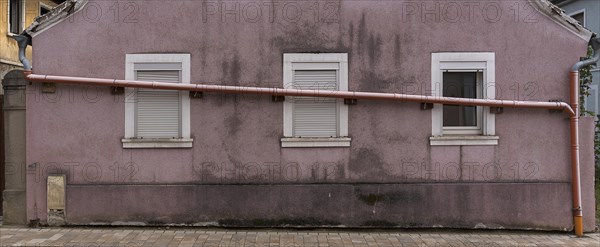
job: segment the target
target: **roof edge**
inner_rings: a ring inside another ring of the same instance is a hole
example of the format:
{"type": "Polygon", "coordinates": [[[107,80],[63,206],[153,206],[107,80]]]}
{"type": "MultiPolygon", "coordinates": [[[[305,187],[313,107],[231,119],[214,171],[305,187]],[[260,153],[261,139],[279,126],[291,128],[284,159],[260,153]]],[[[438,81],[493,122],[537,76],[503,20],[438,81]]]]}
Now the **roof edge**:
{"type": "MultiPolygon", "coordinates": [[[[55,25],[82,9],[87,4],[88,0],[68,0],[54,8],[48,13],[44,15],[36,17],[34,21],[24,32],[32,37],[33,37],[41,33],[55,25]]],[[[578,23],[576,20],[565,14],[563,10],[547,0],[528,0],[531,6],[547,17],[577,36],[588,42],[595,34],[578,23]]]]}
{"type": "Polygon", "coordinates": [[[531,5],[541,13],[556,23],[568,30],[572,33],[584,40],[589,42],[594,35],[596,34],[582,26],[578,21],[564,13],[564,10],[553,4],[547,0],[529,0],[530,5],[531,5]]]}
{"type": "Polygon", "coordinates": [[[33,37],[41,33],[55,25],[66,19],[83,8],[87,4],[88,0],[68,0],[53,8],[51,11],[43,15],[36,17],[31,25],[23,32],[32,37],[33,37]]]}

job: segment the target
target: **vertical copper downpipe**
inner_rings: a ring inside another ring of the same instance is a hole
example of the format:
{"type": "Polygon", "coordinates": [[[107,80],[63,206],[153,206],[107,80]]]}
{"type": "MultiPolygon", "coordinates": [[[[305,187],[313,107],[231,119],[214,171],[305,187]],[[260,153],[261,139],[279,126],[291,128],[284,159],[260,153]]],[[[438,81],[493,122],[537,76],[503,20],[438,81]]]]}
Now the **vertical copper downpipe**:
{"type": "Polygon", "coordinates": [[[586,59],[575,63],[572,68],[570,74],[570,105],[573,112],[570,119],[571,151],[572,179],[573,213],[573,217],[575,234],[580,237],[583,236],[583,218],[581,196],[580,164],[579,157],[579,123],[580,109],[579,104],[580,96],[579,92],[580,88],[579,81],[579,70],[587,66],[596,64],[600,59],[600,37],[593,36],[590,40],[589,43],[593,51],[593,55],[586,59]]]}
{"type": "Polygon", "coordinates": [[[578,126],[579,118],[579,71],[571,71],[570,76],[571,84],[570,82],[571,107],[574,113],[570,118],[571,152],[572,191],[573,203],[573,217],[575,234],[580,237],[583,236],[583,217],[581,197],[580,169],[579,158],[579,130],[578,126]]]}

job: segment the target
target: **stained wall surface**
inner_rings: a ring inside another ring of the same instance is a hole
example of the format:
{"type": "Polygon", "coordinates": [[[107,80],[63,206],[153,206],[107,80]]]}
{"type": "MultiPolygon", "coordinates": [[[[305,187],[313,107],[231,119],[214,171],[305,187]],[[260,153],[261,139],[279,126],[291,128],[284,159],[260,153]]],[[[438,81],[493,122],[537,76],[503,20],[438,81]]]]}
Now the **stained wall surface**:
{"type": "MultiPolygon", "coordinates": [[[[361,100],[349,107],[349,132],[352,142],[350,148],[281,148],[280,139],[283,135],[283,105],[267,96],[238,96],[206,93],[203,99],[191,99],[191,131],[194,141],[192,149],[123,149],[125,107],[122,95],[111,95],[108,88],[59,86],[57,94],[41,94],[37,85],[30,85],[27,101],[27,164],[39,163],[27,173],[28,218],[46,220],[45,178],[51,173],[67,173],[66,218],[72,224],[128,222],[132,224],[179,224],[253,226],[369,226],[568,229],[572,227],[571,209],[569,133],[567,115],[544,110],[508,109],[496,116],[496,131],[500,144],[493,146],[430,146],[431,112],[414,103],[398,103],[361,100]]],[[[569,98],[568,71],[585,54],[587,42],[533,9],[527,1],[492,1],[456,2],[418,1],[292,1],[92,1],[73,17],[34,37],[34,73],[105,78],[125,78],[125,54],[148,53],[191,53],[191,83],[271,87],[282,87],[283,54],[295,52],[349,53],[349,90],[431,95],[431,54],[435,52],[494,52],[496,59],[496,98],[544,101],[569,98]]],[[[592,120],[582,120],[582,174],[584,182],[593,183],[593,151],[590,147],[592,120]]],[[[584,203],[586,230],[593,230],[593,190],[584,187],[584,203]]]]}

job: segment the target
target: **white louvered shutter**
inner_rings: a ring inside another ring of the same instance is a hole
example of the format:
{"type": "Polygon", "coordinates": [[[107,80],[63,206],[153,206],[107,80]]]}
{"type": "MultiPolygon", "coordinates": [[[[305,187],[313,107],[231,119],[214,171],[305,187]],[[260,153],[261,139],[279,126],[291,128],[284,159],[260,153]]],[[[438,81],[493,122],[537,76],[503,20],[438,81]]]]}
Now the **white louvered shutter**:
{"type": "MultiPolygon", "coordinates": [[[[168,90],[138,89],[136,95],[136,104],[135,135],[139,138],[181,138],[181,116],[180,95],[178,91],[168,90]]],[[[140,70],[136,72],[136,80],[161,82],[180,83],[180,70],[140,70]]]]}
{"type": "MultiPolygon", "coordinates": [[[[327,98],[305,97],[293,97],[294,104],[293,109],[293,135],[296,137],[334,137],[338,136],[338,106],[337,99],[327,98]]],[[[297,89],[328,90],[338,90],[338,81],[337,70],[293,70],[293,87],[297,89]]]]}

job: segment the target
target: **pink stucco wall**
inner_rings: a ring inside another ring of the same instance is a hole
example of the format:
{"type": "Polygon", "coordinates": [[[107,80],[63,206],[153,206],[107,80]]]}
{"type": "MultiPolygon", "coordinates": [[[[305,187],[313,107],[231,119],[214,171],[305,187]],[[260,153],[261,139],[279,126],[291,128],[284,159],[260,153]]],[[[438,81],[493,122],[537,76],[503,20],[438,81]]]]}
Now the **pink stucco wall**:
{"type": "MultiPolygon", "coordinates": [[[[29,87],[27,102],[27,164],[38,163],[37,168],[28,171],[28,218],[46,220],[45,177],[50,173],[68,173],[67,221],[79,224],[123,221],[153,223],[188,223],[219,222],[224,226],[233,217],[240,226],[253,219],[319,218],[329,220],[314,224],[327,225],[367,226],[371,225],[473,227],[480,223],[487,227],[565,229],[571,228],[571,212],[568,122],[565,115],[544,110],[507,109],[496,117],[496,133],[500,138],[498,146],[430,146],[431,112],[419,109],[419,104],[361,101],[349,108],[349,132],[353,142],[351,148],[280,148],[279,140],[283,133],[283,107],[268,97],[209,94],[191,101],[192,149],[123,149],[120,141],[124,134],[124,106],[122,96],[112,96],[107,88],[58,86],[58,94],[42,94],[34,85],[29,87]],[[318,209],[324,198],[331,190],[340,199],[318,209]],[[246,208],[234,203],[239,199],[246,208]]],[[[481,1],[476,7],[454,2],[462,12],[458,21],[448,12],[443,12],[450,2],[358,1],[310,2],[304,1],[225,1],[134,1],[130,2],[92,1],[71,20],[64,21],[33,38],[34,73],[105,78],[124,78],[126,53],[191,53],[191,83],[281,87],[283,52],[344,52],[349,54],[349,90],[427,94],[430,86],[431,53],[447,51],[483,51],[496,53],[497,98],[545,101],[555,99],[568,100],[568,70],[586,52],[586,42],[534,10],[524,1],[481,1]],[[439,13],[419,12],[424,9],[436,9],[439,13]],[[256,9],[262,10],[260,18],[254,15],[256,9]],[[321,18],[315,19],[316,8],[321,18]]],[[[593,178],[593,158],[590,152],[582,152],[583,175],[586,182],[593,178]]],[[[593,223],[593,200],[585,199],[586,226],[589,231],[593,223]]],[[[592,192],[586,191],[585,198],[593,197],[592,192]]]]}

